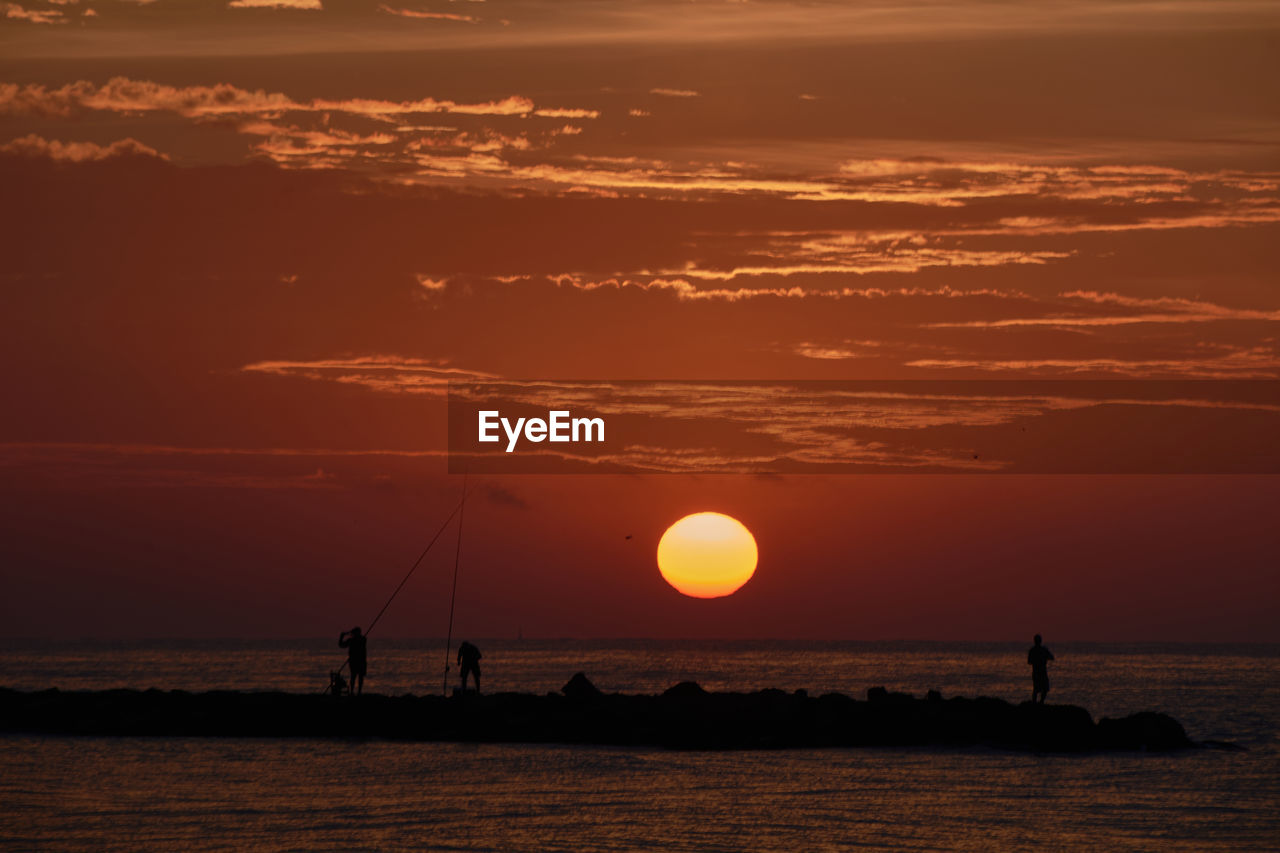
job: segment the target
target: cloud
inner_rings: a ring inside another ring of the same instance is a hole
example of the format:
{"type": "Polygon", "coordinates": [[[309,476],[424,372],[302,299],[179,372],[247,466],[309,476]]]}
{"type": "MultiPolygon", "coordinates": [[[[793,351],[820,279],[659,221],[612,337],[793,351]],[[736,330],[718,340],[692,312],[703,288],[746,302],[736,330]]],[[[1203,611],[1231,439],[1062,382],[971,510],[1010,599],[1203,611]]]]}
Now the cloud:
{"type": "Polygon", "coordinates": [[[64,482],[76,489],[189,488],[212,488],[266,490],[327,490],[359,483],[348,476],[340,477],[326,466],[314,466],[314,459],[324,459],[328,462],[379,457],[398,458],[443,458],[444,451],[353,450],[281,448],[186,447],[161,445],[78,442],[0,442],[0,470],[27,469],[40,479],[64,482]]]}
{"type": "MultiPolygon", "coordinates": [[[[40,461],[52,454],[67,454],[174,457],[191,456],[217,457],[221,456],[311,458],[378,457],[431,458],[445,456],[444,450],[370,449],[355,449],[291,447],[247,447],[183,446],[162,444],[88,442],[1,442],[0,455],[7,463],[40,461]]],[[[307,476],[315,479],[314,471],[307,476]]]]}
{"type": "Polygon", "coordinates": [[[62,24],[68,21],[61,10],[36,10],[28,9],[16,3],[0,3],[0,8],[4,9],[4,18],[18,20],[36,24],[62,24]]]}
{"type": "Polygon", "coordinates": [[[436,12],[394,7],[384,4],[379,4],[377,8],[378,12],[406,18],[415,19],[445,20],[472,23],[478,23],[480,19],[469,15],[450,13],[436,12]]]}
{"type": "Polygon", "coordinates": [[[1146,379],[1164,377],[1174,377],[1198,379],[1280,379],[1280,352],[1268,347],[1239,347],[1217,356],[1198,355],[1194,357],[1158,359],[1128,359],[1116,357],[990,359],[968,358],[922,359],[907,362],[907,366],[932,369],[963,369],[997,373],[1047,373],[1052,375],[1107,374],[1146,379]]]}
{"type": "Polygon", "coordinates": [[[238,131],[244,134],[267,137],[254,146],[254,150],[264,154],[278,162],[286,164],[301,160],[311,165],[319,164],[340,166],[345,158],[351,156],[361,147],[390,145],[400,142],[399,137],[388,133],[360,134],[340,130],[332,127],[312,130],[260,120],[239,124],[238,131]]]}
{"type": "Polygon", "coordinates": [[[541,108],[534,110],[532,114],[540,117],[559,118],[579,118],[594,119],[599,117],[600,113],[596,110],[580,108],[541,108]]]}
{"type": "Polygon", "coordinates": [[[874,250],[851,253],[842,258],[803,263],[784,263],[772,265],[737,266],[726,269],[707,269],[694,266],[659,271],[660,275],[678,275],[694,279],[728,281],[743,277],[846,274],[861,275],[876,273],[909,273],[932,267],[985,267],[1015,264],[1043,264],[1070,257],[1072,253],[1061,251],[1022,251],[976,250],[942,247],[918,249],[874,250]]]}
{"type": "Polygon", "coordinates": [[[435,278],[425,275],[419,274],[415,277],[418,283],[426,292],[435,293],[442,292],[446,289],[448,281],[447,278],[435,278]]]}
{"type": "Polygon", "coordinates": [[[100,87],[84,79],[55,89],[37,84],[0,84],[0,114],[26,114],[67,117],[78,109],[98,110],[128,113],[155,111],[172,111],[188,117],[282,112],[300,107],[282,94],[271,94],[262,90],[250,91],[226,84],[207,86],[174,87],[148,81],[137,81],[117,76],[100,87]]]}
{"type": "Polygon", "coordinates": [[[307,361],[290,361],[284,360],[255,362],[241,367],[242,372],[320,379],[363,386],[376,390],[418,393],[439,396],[446,394],[450,381],[492,378],[489,373],[450,367],[446,361],[410,358],[387,355],[372,355],[307,361]]]}
{"type": "Polygon", "coordinates": [[[1131,297],[1093,291],[1072,291],[1060,295],[1062,302],[1057,304],[1083,303],[1087,306],[1112,306],[1138,309],[1134,313],[1118,314],[1053,314],[1046,316],[984,319],[954,322],[936,322],[924,324],[928,328],[1000,328],[1041,326],[1058,328],[1119,326],[1141,324],[1175,324],[1229,321],[1257,321],[1280,322],[1280,310],[1231,307],[1203,301],[1174,297],[1131,297]]]}
{"type": "Polygon", "coordinates": [[[167,159],[154,149],[132,138],[120,139],[105,146],[90,142],[66,142],[44,139],[34,133],[0,146],[0,154],[47,158],[52,160],[64,162],[90,162],[119,157],[142,156],[167,159]]]}
{"type": "Polygon", "coordinates": [[[243,89],[226,83],[180,87],[116,76],[100,87],[85,79],[53,89],[39,84],[0,84],[0,114],[28,114],[65,117],[80,109],[120,112],[124,113],[166,111],[193,118],[298,112],[341,113],[369,118],[383,119],[420,113],[451,113],[468,115],[595,118],[599,113],[593,110],[538,108],[530,98],[516,95],[484,102],[468,103],[430,98],[408,101],[394,101],[356,98],[343,100],[321,99],[297,101],[282,93],[243,89]]]}
{"type": "MultiPolygon", "coordinates": [[[[575,164],[545,162],[529,164],[512,162],[502,158],[449,157],[445,158],[423,156],[418,159],[420,183],[431,183],[433,179],[472,180],[477,179],[500,180],[507,185],[560,192],[566,189],[615,192],[662,197],[683,196],[770,196],[792,200],[881,202],[890,201],[940,206],[962,206],[963,202],[941,193],[908,193],[882,187],[860,188],[846,186],[826,178],[764,174],[741,163],[693,164],[682,166],[638,164],[634,167],[583,168],[575,164]]],[[[536,115],[568,115],[567,111],[537,110],[536,115]]]]}
{"type": "Polygon", "coordinates": [[[587,291],[602,289],[655,291],[672,293],[682,301],[714,300],[732,302],[762,298],[779,298],[816,300],[881,299],[891,297],[938,297],[948,299],[979,297],[991,297],[1013,299],[1025,299],[1027,294],[985,288],[971,289],[958,289],[947,286],[936,288],[907,287],[897,288],[866,287],[862,288],[846,287],[812,289],[795,286],[785,287],[700,288],[683,278],[655,278],[635,280],[624,277],[612,277],[597,279],[577,274],[560,274],[549,277],[558,285],[587,291]]]}
{"type": "Polygon", "coordinates": [[[1105,373],[1144,378],[1173,375],[1209,379],[1248,378],[1275,378],[1279,375],[1275,368],[1280,365],[1280,361],[1273,359],[1260,363],[1256,361],[1241,365],[1224,362],[1217,364],[1184,360],[1135,360],[1097,358],[1093,359],[1045,359],[989,360],[971,359],[924,359],[908,362],[908,366],[933,369],[967,369],[995,372],[1015,372],[1023,374],[1039,371],[1047,371],[1060,374],[1088,374],[1105,373]]]}
{"type": "MultiPolygon", "coordinates": [[[[903,193],[931,194],[940,193],[956,201],[1011,196],[1048,196],[1071,200],[1189,200],[1193,190],[1207,182],[1246,192],[1274,191],[1280,174],[1225,171],[1197,172],[1158,165],[1128,164],[1073,165],[1060,163],[1005,160],[947,160],[930,157],[907,158],[865,158],[841,162],[837,173],[855,183],[894,187],[903,193]]],[[[1053,225],[1053,219],[1041,224],[1053,225]]]]}
{"type": "MultiPolygon", "coordinates": [[[[835,469],[997,471],[1007,467],[1010,460],[972,454],[973,442],[1006,444],[1008,434],[997,429],[1018,421],[1040,430],[1041,418],[1052,414],[1092,411],[1121,427],[1136,407],[1188,412],[1211,410],[1273,416],[1280,413],[1274,394],[1259,398],[1248,388],[1240,399],[1197,383],[1153,383],[1148,386],[1001,382],[978,387],[968,383],[929,383],[681,382],[578,382],[485,380],[456,388],[460,395],[539,408],[569,408],[607,417],[627,438],[621,446],[600,447],[600,454],[526,451],[587,470],[679,472],[835,469]]],[[[0,468],[29,470],[82,485],[291,489],[328,488],[353,482],[351,459],[440,459],[445,449],[348,449],[289,447],[236,447],[76,442],[10,442],[0,444],[0,468]]],[[[481,482],[475,491],[488,502],[519,509],[530,508],[524,497],[498,484],[481,482]]],[[[1102,447],[1114,433],[1103,429],[1075,439],[1102,447]]],[[[1042,449],[1053,450],[1058,439],[1040,439],[1042,449]]],[[[341,381],[334,374],[305,377],[341,381]]],[[[331,364],[368,361],[344,358],[331,364]]],[[[455,449],[455,459],[469,454],[455,449]]]]}
{"type": "Polygon", "coordinates": [[[320,0],[232,0],[228,4],[228,9],[269,9],[292,10],[321,11],[323,8],[320,0]]]}
{"type": "Polygon", "coordinates": [[[836,346],[830,346],[808,342],[802,342],[794,346],[793,351],[802,357],[819,360],[840,360],[860,358],[881,350],[884,346],[884,342],[872,340],[847,340],[836,346]]]}
{"type": "Polygon", "coordinates": [[[650,94],[668,97],[687,98],[700,97],[700,92],[693,90],[669,88],[654,88],[650,90],[650,94]]]}
{"type": "MultiPolygon", "coordinates": [[[[0,84],[0,114],[70,117],[86,110],[131,114],[169,112],[194,120],[241,119],[244,133],[273,122],[281,136],[253,149],[291,168],[354,169],[400,185],[468,185],[488,189],[676,198],[725,196],[877,204],[904,204],[980,212],[1000,208],[997,215],[955,222],[932,233],[951,237],[953,245],[925,245],[882,253],[840,243],[851,235],[812,235],[811,244],[786,249],[796,256],[839,253],[854,260],[847,268],[837,259],[823,268],[832,273],[919,269],[927,266],[1043,263],[1068,256],[1059,249],[1045,246],[1026,251],[955,245],[964,237],[1026,237],[1184,228],[1246,227],[1280,221],[1280,173],[1184,169],[1152,164],[1035,162],[1007,156],[847,158],[844,148],[817,143],[777,153],[776,143],[700,152],[678,151],[675,157],[615,158],[557,154],[557,141],[566,135],[562,119],[597,120],[602,112],[593,106],[545,105],[518,93],[472,102],[433,98],[394,100],[362,97],[297,99],[283,93],[223,84],[178,86],[117,76],[101,86],[85,80],[60,86],[0,84]],[[557,119],[557,128],[527,129],[535,123],[522,120],[520,132],[503,132],[501,119],[557,119]],[[385,122],[404,144],[370,135],[361,120],[385,122]],[[450,132],[422,119],[436,113],[450,114],[465,129],[450,132]],[[461,117],[492,120],[496,127],[471,127],[461,117]],[[547,152],[534,159],[517,153],[536,149],[547,152]],[[387,146],[371,155],[368,145],[387,146]]],[[[736,270],[709,270],[703,274],[755,275],[753,263],[736,270]]],[[[792,273],[809,274],[819,270],[801,262],[792,273]]]]}
{"type": "MultiPolygon", "coordinates": [[[[1013,215],[953,230],[974,235],[1025,235],[1243,225],[1280,221],[1280,205],[1267,193],[1274,193],[1280,175],[1250,172],[1194,172],[1158,167],[1086,167],[1013,163],[1003,161],[861,160],[826,169],[804,158],[794,166],[767,167],[751,163],[749,149],[721,159],[663,159],[593,158],[575,154],[563,160],[486,162],[482,164],[458,160],[445,165],[424,160],[419,175],[426,183],[443,178],[455,180],[502,179],[509,185],[558,191],[566,185],[660,197],[725,195],[772,196],[785,200],[844,201],[954,208],[992,207],[997,201],[1043,209],[1046,201],[1113,204],[1113,210],[1100,211],[1096,219],[1013,215]]],[[[537,109],[535,115],[569,115],[579,111],[537,109]]]]}

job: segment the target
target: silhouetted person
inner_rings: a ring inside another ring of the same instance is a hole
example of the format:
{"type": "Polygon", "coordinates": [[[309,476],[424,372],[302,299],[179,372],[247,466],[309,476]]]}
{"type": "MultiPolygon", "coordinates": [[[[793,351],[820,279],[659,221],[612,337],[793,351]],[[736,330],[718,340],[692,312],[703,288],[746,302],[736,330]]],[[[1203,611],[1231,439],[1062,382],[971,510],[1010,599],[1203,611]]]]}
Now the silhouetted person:
{"type": "Polygon", "coordinates": [[[363,683],[367,670],[367,639],[362,633],[358,626],[349,631],[345,631],[340,634],[339,647],[348,649],[348,660],[351,676],[351,682],[350,689],[351,695],[357,695],[362,693],[363,683]]]}
{"type": "Polygon", "coordinates": [[[1033,691],[1032,702],[1039,701],[1042,705],[1047,697],[1050,687],[1047,671],[1047,662],[1054,660],[1054,656],[1047,647],[1043,646],[1041,635],[1037,634],[1033,638],[1034,645],[1029,649],[1027,659],[1032,668],[1033,691]]]}
{"type": "Polygon", "coordinates": [[[466,692],[468,673],[473,674],[476,692],[480,693],[480,674],[479,661],[482,656],[479,648],[467,641],[463,641],[457,651],[457,661],[461,671],[461,686],[462,692],[466,692]]]}

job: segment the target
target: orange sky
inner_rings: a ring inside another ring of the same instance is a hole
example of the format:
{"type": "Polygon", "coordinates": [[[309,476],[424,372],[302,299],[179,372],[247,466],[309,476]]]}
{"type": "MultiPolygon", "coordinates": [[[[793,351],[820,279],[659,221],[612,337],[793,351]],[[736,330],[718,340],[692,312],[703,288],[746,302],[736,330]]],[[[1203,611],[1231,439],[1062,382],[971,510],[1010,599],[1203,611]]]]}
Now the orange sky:
{"type": "MultiPolygon", "coordinates": [[[[318,636],[372,616],[461,488],[446,472],[443,380],[451,376],[562,379],[1280,379],[1280,13],[1274,3],[1030,4],[403,2],[19,2],[0,3],[0,341],[8,369],[0,374],[0,472],[6,636],[318,636]]],[[[472,636],[635,636],[898,638],[1279,639],[1275,477],[841,476],[663,475],[474,478],[459,616],[472,636]],[[761,568],[741,593],[715,602],[682,600],[658,576],[653,552],[666,524],[699,509],[731,513],[756,533],[761,568]]],[[[439,554],[379,628],[398,635],[442,635],[446,563],[439,554]]],[[[1272,420],[1256,421],[1254,438],[1275,434],[1272,420]]]]}

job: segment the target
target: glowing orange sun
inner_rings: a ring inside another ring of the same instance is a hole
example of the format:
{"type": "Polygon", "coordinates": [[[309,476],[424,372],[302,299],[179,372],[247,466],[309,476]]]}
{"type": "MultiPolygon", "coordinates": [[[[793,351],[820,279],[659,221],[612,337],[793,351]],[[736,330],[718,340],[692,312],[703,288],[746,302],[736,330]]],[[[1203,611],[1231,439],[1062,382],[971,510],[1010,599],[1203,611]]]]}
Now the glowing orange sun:
{"type": "Polygon", "coordinates": [[[729,516],[713,512],[702,512],[683,517],[668,528],[657,546],[657,562],[663,578],[673,587],[684,595],[699,598],[713,598],[731,595],[744,585],[754,574],[758,560],[757,544],[750,531],[740,522],[729,516]]]}

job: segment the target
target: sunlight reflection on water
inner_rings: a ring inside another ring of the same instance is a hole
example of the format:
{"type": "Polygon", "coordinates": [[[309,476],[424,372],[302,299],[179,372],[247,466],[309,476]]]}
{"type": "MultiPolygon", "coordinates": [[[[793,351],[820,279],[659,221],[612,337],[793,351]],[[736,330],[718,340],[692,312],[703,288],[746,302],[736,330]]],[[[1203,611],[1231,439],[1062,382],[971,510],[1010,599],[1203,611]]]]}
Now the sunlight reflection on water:
{"type": "Polygon", "coordinates": [[[604,849],[681,848],[822,849],[865,843],[914,849],[959,848],[1203,849],[1216,843],[1239,849],[1271,847],[1277,834],[1275,769],[1250,754],[1044,756],[977,751],[889,750],[699,753],[607,748],[268,740],[10,738],[4,739],[3,834],[12,845],[106,849],[271,848],[604,849]]]}

